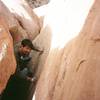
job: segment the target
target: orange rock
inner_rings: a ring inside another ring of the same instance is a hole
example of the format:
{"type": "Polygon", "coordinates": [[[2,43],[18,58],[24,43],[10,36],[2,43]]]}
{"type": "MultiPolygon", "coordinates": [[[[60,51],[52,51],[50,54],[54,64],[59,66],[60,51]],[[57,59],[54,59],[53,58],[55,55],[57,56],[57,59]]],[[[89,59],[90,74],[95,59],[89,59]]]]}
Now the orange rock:
{"type": "Polygon", "coordinates": [[[2,17],[4,16],[0,15],[0,93],[2,93],[6,86],[8,80],[11,75],[15,72],[16,64],[15,58],[14,55],[13,45],[13,41],[11,36],[8,30],[8,25],[7,27],[6,20],[2,17]]]}

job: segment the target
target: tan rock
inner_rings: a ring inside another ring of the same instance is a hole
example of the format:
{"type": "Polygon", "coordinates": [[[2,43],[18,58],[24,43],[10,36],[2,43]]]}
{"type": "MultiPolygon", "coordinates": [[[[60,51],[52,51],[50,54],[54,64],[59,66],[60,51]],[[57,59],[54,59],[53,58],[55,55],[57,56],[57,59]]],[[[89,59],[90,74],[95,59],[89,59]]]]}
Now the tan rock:
{"type": "MultiPolygon", "coordinates": [[[[41,73],[43,70],[45,62],[49,53],[51,42],[51,33],[50,35],[51,31],[48,26],[46,27],[44,28],[46,29],[43,28],[40,33],[33,41],[34,46],[38,48],[39,50],[43,50],[42,54],[41,52],[39,52],[33,51],[33,55],[32,53],[33,57],[31,62],[30,63],[30,67],[31,65],[34,70],[34,75],[37,79],[38,82],[39,77],[40,79],[41,73]]],[[[35,83],[33,83],[30,88],[30,91],[29,100],[31,100],[33,96],[33,94],[35,90],[37,84],[35,83]]]]}
{"type": "Polygon", "coordinates": [[[46,5],[44,5],[33,9],[33,13],[34,11],[35,13],[39,18],[39,20],[41,28],[43,27],[44,18],[48,10],[48,4],[46,5]]]}
{"type": "Polygon", "coordinates": [[[2,0],[2,1],[9,9],[14,15],[16,19],[17,19],[20,24],[20,25],[27,33],[29,38],[33,40],[39,33],[40,31],[40,27],[39,23],[38,18],[36,15],[29,6],[24,0],[13,0],[15,1],[9,0],[2,0]]]}
{"type": "MultiPolygon", "coordinates": [[[[43,69],[42,73],[38,82],[36,93],[36,100],[100,100],[100,94],[99,96],[100,88],[100,84],[99,86],[100,79],[99,75],[100,71],[100,46],[100,36],[99,31],[100,15],[99,10],[100,4],[100,0],[96,0],[90,11],[86,21],[79,35],[75,37],[69,42],[65,42],[68,43],[64,45],[64,48],[59,48],[60,46],[60,44],[54,48],[52,48],[56,45],[53,46],[51,43],[51,46],[50,51],[43,69]]],[[[67,33],[74,29],[73,25],[72,25],[72,29],[69,25],[67,28],[71,28],[71,30],[69,31],[66,29],[66,31],[67,32],[61,35],[68,34],[67,33]]],[[[59,31],[57,31],[58,33],[57,35],[52,33],[52,35],[55,35],[55,38],[56,40],[59,33],[59,31]]],[[[57,42],[56,43],[60,41],[62,36],[61,36],[57,42]]],[[[72,19],[74,17],[70,15],[69,20],[71,16],[72,19]]],[[[52,31],[54,30],[51,27],[52,31]]],[[[78,22],[76,23],[76,27],[78,22]]],[[[66,35],[66,39],[67,39],[67,35],[66,35]]],[[[78,7],[77,5],[76,9],[78,7]]],[[[70,24],[73,24],[73,21],[72,23],[70,24]]]]}
{"type": "Polygon", "coordinates": [[[11,28],[17,25],[18,24],[16,20],[15,20],[13,16],[9,10],[3,3],[4,2],[0,1],[0,15],[4,16],[5,20],[6,18],[6,23],[7,23],[9,28],[11,28]]]}

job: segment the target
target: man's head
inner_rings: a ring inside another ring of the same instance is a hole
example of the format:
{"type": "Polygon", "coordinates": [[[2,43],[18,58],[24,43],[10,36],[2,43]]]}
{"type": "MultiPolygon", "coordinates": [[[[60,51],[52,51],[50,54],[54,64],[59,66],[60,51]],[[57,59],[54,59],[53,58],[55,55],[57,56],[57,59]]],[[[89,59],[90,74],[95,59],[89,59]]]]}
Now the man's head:
{"type": "Polygon", "coordinates": [[[27,39],[25,39],[21,41],[21,43],[20,52],[24,55],[29,55],[31,51],[34,47],[31,40],[27,39]]]}

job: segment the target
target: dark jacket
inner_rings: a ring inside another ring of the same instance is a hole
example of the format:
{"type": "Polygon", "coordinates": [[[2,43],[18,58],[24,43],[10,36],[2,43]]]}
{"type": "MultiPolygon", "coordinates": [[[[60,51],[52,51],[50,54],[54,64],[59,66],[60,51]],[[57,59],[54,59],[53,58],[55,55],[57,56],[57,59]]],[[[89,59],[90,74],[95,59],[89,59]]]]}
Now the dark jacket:
{"type": "Polygon", "coordinates": [[[26,79],[28,78],[26,77],[28,77],[32,78],[33,76],[33,72],[31,66],[28,66],[29,61],[30,63],[31,58],[28,54],[28,56],[23,56],[18,52],[17,51],[15,55],[16,57],[17,64],[16,73],[15,74],[17,78],[26,79]]]}

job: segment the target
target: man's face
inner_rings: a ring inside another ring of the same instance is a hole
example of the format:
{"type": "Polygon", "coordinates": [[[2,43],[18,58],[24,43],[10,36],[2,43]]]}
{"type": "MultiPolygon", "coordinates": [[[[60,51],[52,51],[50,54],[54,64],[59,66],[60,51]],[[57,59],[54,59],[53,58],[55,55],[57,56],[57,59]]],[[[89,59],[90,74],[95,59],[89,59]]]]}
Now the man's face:
{"type": "Polygon", "coordinates": [[[25,46],[23,47],[22,45],[21,49],[21,53],[24,55],[29,55],[31,51],[31,48],[27,46],[25,46]]]}

